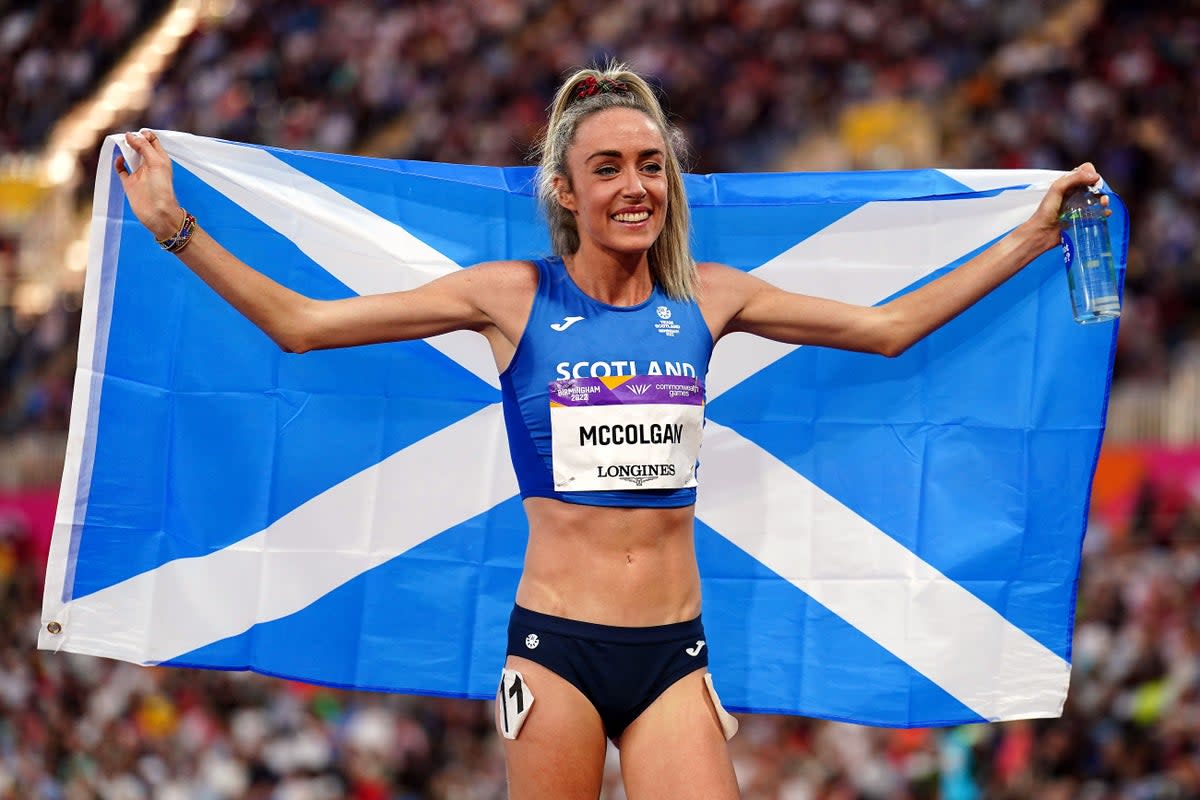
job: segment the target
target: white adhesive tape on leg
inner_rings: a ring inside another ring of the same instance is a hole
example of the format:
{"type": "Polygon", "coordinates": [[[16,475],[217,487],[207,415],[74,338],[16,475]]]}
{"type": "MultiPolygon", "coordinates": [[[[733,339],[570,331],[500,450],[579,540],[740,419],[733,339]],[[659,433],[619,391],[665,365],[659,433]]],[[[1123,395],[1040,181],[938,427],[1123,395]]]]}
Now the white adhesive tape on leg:
{"type": "Polygon", "coordinates": [[[706,673],[704,679],[710,698],[713,704],[726,740],[731,739],[737,732],[739,728],[738,720],[725,710],[714,687],[712,673],[706,673]]]}
{"type": "Polygon", "coordinates": [[[501,733],[507,739],[516,740],[534,701],[534,697],[520,672],[506,668],[502,670],[502,675],[497,694],[498,719],[501,733]]]}

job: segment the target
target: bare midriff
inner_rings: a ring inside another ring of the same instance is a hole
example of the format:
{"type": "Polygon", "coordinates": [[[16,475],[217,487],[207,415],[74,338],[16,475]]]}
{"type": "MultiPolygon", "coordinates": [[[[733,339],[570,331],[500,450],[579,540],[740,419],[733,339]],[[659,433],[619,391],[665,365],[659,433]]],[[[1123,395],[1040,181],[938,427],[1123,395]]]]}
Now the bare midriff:
{"type": "Polygon", "coordinates": [[[680,508],[620,508],[571,504],[547,498],[529,498],[524,501],[530,532],[523,573],[515,601],[524,608],[564,618],[610,625],[642,627],[691,620],[700,613],[701,592],[694,546],[692,506],[680,508]]]}

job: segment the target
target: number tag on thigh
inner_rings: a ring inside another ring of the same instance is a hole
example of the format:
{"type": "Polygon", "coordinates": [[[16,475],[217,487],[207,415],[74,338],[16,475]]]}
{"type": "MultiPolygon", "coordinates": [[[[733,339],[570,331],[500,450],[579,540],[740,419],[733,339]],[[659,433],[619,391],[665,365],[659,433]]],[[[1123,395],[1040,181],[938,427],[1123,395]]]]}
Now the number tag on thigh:
{"type": "Polygon", "coordinates": [[[520,672],[506,668],[502,670],[502,675],[497,695],[498,716],[502,734],[505,738],[513,740],[517,738],[534,701],[534,697],[520,672]]]}

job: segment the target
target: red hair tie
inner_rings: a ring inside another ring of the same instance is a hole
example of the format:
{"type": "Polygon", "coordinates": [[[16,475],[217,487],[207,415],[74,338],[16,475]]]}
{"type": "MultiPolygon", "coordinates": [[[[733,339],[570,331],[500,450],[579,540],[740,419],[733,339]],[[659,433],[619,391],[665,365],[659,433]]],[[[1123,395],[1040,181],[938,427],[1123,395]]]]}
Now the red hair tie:
{"type": "Polygon", "coordinates": [[[602,93],[611,93],[618,94],[630,92],[628,84],[622,81],[605,78],[599,80],[591,74],[576,83],[572,90],[574,102],[602,93]]]}

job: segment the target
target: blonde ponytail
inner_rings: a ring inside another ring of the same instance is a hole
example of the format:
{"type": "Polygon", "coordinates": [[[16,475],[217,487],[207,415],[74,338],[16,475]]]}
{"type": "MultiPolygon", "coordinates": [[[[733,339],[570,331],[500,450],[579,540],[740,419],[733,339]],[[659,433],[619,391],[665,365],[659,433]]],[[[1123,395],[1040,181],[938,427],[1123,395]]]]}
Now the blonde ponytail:
{"type": "Polygon", "coordinates": [[[681,157],[686,151],[686,144],[680,131],[668,122],[654,91],[645,80],[622,64],[613,63],[602,69],[580,69],[566,79],[559,88],[552,103],[546,132],[538,146],[538,195],[548,222],[553,250],[559,257],[575,253],[581,244],[573,215],[558,203],[553,178],[560,176],[570,182],[565,157],[581,121],[592,114],[610,108],[630,108],[643,112],[659,129],[666,145],[665,169],[668,191],[667,214],[663,229],[648,253],[651,275],[667,295],[675,299],[694,299],[696,291],[695,263],[690,250],[690,217],[682,174],[681,157]]]}

